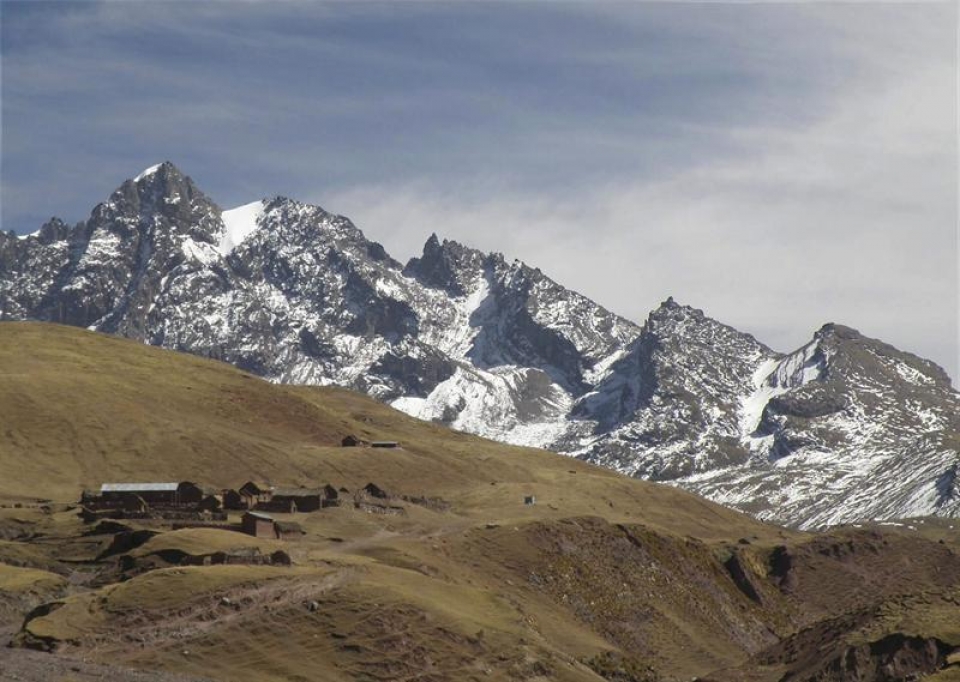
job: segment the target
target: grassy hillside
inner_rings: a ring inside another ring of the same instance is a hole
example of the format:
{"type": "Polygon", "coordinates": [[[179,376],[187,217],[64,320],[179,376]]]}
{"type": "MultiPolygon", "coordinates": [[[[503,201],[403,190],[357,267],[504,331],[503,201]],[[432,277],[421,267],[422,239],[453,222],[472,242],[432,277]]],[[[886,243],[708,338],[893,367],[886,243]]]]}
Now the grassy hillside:
{"type": "MultiPolygon", "coordinates": [[[[845,528],[821,535],[802,534],[763,524],[674,488],[641,482],[546,452],[505,446],[415,420],[350,391],[272,385],[225,365],[66,327],[3,322],[0,327],[0,415],[0,593],[17,596],[0,605],[0,631],[19,628],[23,615],[43,600],[14,638],[18,645],[52,651],[42,662],[72,673],[78,659],[110,666],[110,679],[135,680],[120,665],[219,680],[543,680],[649,682],[683,679],[829,681],[898,679],[935,672],[938,680],[956,679],[950,656],[960,644],[960,565],[957,533],[950,527],[845,528]],[[81,491],[102,481],[186,480],[223,486],[264,479],[279,485],[332,483],[353,490],[371,481],[392,492],[403,513],[393,516],[366,513],[347,505],[310,514],[277,515],[302,524],[307,534],[299,543],[263,540],[220,529],[174,530],[153,521],[86,527],[69,505],[81,491]],[[272,553],[279,548],[288,553],[294,565],[185,565],[214,551],[272,553]],[[399,451],[338,447],[341,437],[401,440],[399,451]],[[537,505],[523,505],[524,495],[536,495],[537,505]]],[[[28,654],[3,653],[0,668],[17,662],[19,674],[40,664],[28,654]]]]}
{"type": "Polygon", "coordinates": [[[65,502],[78,499],[82,488],[98,488],[101,482],[188,480],[219,486],[238,486],[250,478],[285,485],[332,483],[353,490],[371,481],[395,493],[448,499],[462,516],[528,519],[590,514],[662,525],[702,537],[735,537],[770,532],[770,527],[679,490],[637,482],[569,458],[530,449],[510,447],[413,419],[362,395],[341,389],[273,385],[227,365],[66,326],[7,322],[0,325],[0,414],[5,415],[0,444],[0,496],[9,498],[46,498],[65,502]],[[399,440],[402,450],[338,447],[342,437],[351,433],[370,440],[399,440]],[[523,496],[533,494],[539,499],[536,508],[523,507],[523,496]]]}

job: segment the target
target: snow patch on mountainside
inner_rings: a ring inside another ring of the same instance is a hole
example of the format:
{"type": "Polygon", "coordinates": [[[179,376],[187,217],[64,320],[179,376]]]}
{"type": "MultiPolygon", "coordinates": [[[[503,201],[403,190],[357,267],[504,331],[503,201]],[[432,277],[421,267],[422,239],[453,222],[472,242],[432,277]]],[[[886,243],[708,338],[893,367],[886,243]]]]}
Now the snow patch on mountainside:
{"type": "MultiPolygon", "coordinates": [[[[627,349],[623,348],[616,350],[608,356],[602,358],[589,370],[585,373],[584,378],[590,384],[595,385],[608,376],[612,367],[628,353],[627,349]]],[[[592,391],[585,394],[584,398],[597,392],[592,391]]]]}
{"type": "Polygon", "coordinates": [[[776,357],[764,361],[753,374],[752,381],[755,388],[753,392],[741,400],[739,414],[739,421],[742,437],[747,439],[751,442],[758,439],[753,436],[759,425],[762,417],[763,411],[771,398],[787,389],[772,386],[769,380],[780,362],[776,357]]]}
{"type": "Polygon", "coordinates": [[[818,340],[815,339],[797,351],[783,358],[771,358],[764,361],[753,374],[752,381],[755,388],[753,392],[741,399],[738,412],[741,442],[752,451],[767,454],[772,444],[773,434],[758,434],[757,431],[762,419],[764,411],[770,400],[821,378],[823,374],[825,360],[818,340]]]}
{"type": "Polygon", "coordinates": [[[469,293],[465,297],[453,299],[454,319],[442,327],[432,341],[443,352],[459,360],[465,360],[484,322],[482,318],[485,311],[488,317],[493,315],[492,308],[495,304],[493,300],[488,301],[490,294],[490,285],[485,274],[481,273],[476,279],[469,293]]]}
{"type": "Polygon", "coordinates": [[[440,384],[425,398],[403,397],[392,402],[391,406],[420,419],[443,422],[456,429],[518,445],[537,447],[556,440],[565,430],[564,416],[572,404],[571,396],[550,381],[543,372],[528,368],[502,367],[487,371],[461,365],[450,378],[440,384]]]}
{"type": "Polygon", "coordinates": [[[204,265],[209,265],[217,261],[219,253],[217,249],[210,244],[187,238],[182,242],[181,249],[185,256],[204,265]]]}
{"type": "Polygon", "coordinates": [[[159,163],[144,170],[133,179],[134,183],[138,183],[147,178],[155,174],[160,168],[164,164],[159,163]]]}
{"type": "Polygon", "coordinates": [[[222,212],[221,216],[225,229],[218,247],[219,253],[223,256],[227,256],[251,234],[257,229],[260,220],[264,214],[264,201],[256,201],[233,209],[222,212]]]}
{"type": "Polygon", "coordinates": [[[776,388],[785,389],[798,388],[821,378],[826,358],[821,351],[819,339],[815,339],[797,351],[787,356],[777,367],[771,378],[771,385],[776,388]]]}

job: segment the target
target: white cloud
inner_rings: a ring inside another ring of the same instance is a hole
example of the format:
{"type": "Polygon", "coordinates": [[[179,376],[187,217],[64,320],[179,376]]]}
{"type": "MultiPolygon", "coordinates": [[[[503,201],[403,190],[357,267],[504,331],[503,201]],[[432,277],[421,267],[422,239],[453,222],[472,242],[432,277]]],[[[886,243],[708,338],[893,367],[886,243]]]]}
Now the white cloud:
{"type": "Polygon", "coordinates": [[[224,205],[241,204],[274,192],[311,200],[348,216],[399,259],[416,254],[430,232],[525,260],[623,315],[639,320],[669,293],[784,350],[799,345],[824,321],[844,322],[936,360],[957,375],[956,124],[956,3],[585,3],[422,5],[397,9],[380,4],[256,3],[141,3],[21,4],[21,17],[5,14],[3,196],[5,225],[33,231],[36,206],[75,221],[130,173],[170,158],[224,205]]]}
{"type": "Polygon", "coordinates": [[[957,250],[956,67],[951,50],[900,49],[892,43],[889,58],[864,50],[859,77],[826,92],[816,106],[826,113],[807,123],[791,127],[747,123],[721,132],[740,152],[719,157],[707,155],[697,164],[658,179],[587,186],[564,197],[525,193],[521,187],[508,192],[446,191],[425,183],[383,185],[312,197],[347,215],[400,259],[416,254],[431,231],[484,250],[496,250],[542,268],[547,275],[636,321],[668,295],[706,310],[708,314],[757,336],[780,351],[801,345],[818,326],[829,321],[843,323],[934,360],[957,377],[957,250]]]}

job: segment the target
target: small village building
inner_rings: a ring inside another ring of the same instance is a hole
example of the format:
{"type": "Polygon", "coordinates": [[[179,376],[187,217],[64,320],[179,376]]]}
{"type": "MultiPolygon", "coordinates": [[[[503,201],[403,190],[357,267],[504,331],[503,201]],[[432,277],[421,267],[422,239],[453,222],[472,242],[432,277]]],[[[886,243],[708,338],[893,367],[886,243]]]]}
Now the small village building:
{"type": "Polygon", "coordinates": [[[249,509],[253,509],[259,504],[268,502],[272,499],[274,488],[268,484],[260,482],[248,481],[238,491],[240,495],[244,500],[245,508],[249,509]]]}
{"type": "Polygon", "coordinates": [[[382,448],[393,449],[401,447],[398,441],[373,441],[370,445],[370,447],[377,448],[382,448]]]}
{"type": "Polygon", "coordinates": [[[300,539],[305,533],[301,526],[297,523],[293,522],[287,522],[275,521],[274,528],[277,539],[288,541],[295,541],[300,539]]]}
{"type": "Polygon", "coordinates": [[[223,492],[222,503],[224,509],[233,510],[240,510],[247,509],[246,500],[236,489],[228,489],[223,492]]]}
{"type": "Polygon", "coordinates": [[[262,538],[276,538],[276,533],[273,518],[266,514],[258,512],[248,511],[241,517],[241,528],[242,532],[255,537],[262,538]]]}
{"type": "Polygon", "coordinates": [[[321,507],[329,507],[340,506],[341,502],[339,493],[336,488],[329,484],[326,484],[321,490],[322,495],[321,502],[321,507]]]}
{"type": "Polygon", "coordinates": [[[341,442],[342,447],[360,447],[365,445],[367,443],[361,439],[356,436],[351,434],[343,438],[341,442]]]}
{"type": "Polygon", "coordinates": [[[405,514],[404,507],[392,503],[393,497],[390,493],[371,482],[356,492],[354,496],[354,507],[362,511],[379,514],[405,514]]]}
{"type": "Polygon", "coordinates": [[[177,494],[176,505],[193,506],[198,505],[205,496],[205,492],[202,487],[192,482],[185,481],[178,484],[177,489],[177,494]]]}
{"type": "Polygon", "coordinates": [[[273,491],[273,495],[269,502],[259,504],[259,508],[267,509],[278,512],[285,512],[289,513],[318,511],[321,507],[323,495],[322,489],[316,488],[278,488],[273,491]]]}
{"type": "Polygon", "coordinates": [[[178,501],[178,490],[180,483],[104,483],[101,487],[100,496],[103,506],[121,508],[133,508],[144,504],[153,507],[175,506],[178,501]]]}
{"type": "Polygon", "coordinates": [[[536,504],[536,500],[535,496],[531,495],[529,495],[524,497],[524,504],[528,506],[532,506],[536,504]]]}
{"type": "Polygon", "coordinates": [[[205,495],[201,487],[188,481],[178,483],[167,482],[157,483],[104,483],[101,487],[99,502],[101,506],[112,508],[134,509],[145,505],[151,508],[166,508],[198,505],[205,495]]]}
{"type": "Polygon", "coordinates": [[[391,496],[387,491],[381,488],[374,483],[370,482],[359,491],[361,495],[368,496],[377,499],[387,499],[391,496]]]}
{"type": "Polygon", "coordinates": [[[219,496],[213,495],[206,495],[197,505],[197,509],[200,511],[205,511],[216,512],[221,511],[223,505],[219,496]]]}

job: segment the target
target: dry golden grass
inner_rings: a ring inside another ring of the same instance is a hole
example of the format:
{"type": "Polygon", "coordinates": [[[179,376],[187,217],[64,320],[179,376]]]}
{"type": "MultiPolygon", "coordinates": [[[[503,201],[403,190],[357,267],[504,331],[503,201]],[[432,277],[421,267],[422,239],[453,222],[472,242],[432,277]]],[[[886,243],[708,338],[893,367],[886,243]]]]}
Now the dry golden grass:
{"type": "MultiPolygon", "coordinates": [[[[276,515],[304,526],[303,541],[282,543],[215,529],[166,530],[124,556],[140,570],[156,565],[140,559],[162,553],[195,555],[255,547],[265,554],[282,547],[295,566],[181,566],[123,575],[114,557],[96,560],[112,537],[89,535],[72,510],[0,507],[0,531],[31,538],[0,543],[0,560],[41,568],[88,567],[109,582],[66,597],[59,608],[29,622],[23,641],[57,646],[91,659],[229,680],[541,680],[598,681],[596,670],[628,680],[688,678],[724,668],[735,671],[723,679],[778,679],[789,667],[779,663],[765,672],[749,661],[772,642],[833,617],[874,609],[877,615],[852,623],[837,636],[856,643],[897,630],[935,636],[958,645],[953,554],[958,534],[938,525],[933,542],[885,531],[812,536],[764,524],[674,488],[641,482],[547,452],[499,444],[415,420],[349,390],[275,386],[225,365],[62,326],[0,323],[0,408],[8,426],[0,436],[0,504],[45,497],[65,504],[104,481],[187,480],[234,487],[251,478],[286,485],[332,484],[353,491],[371,481],[399,496],[439,498],[448,508],[431,507],[393,498],[405,511],[395,517],[364,513],[349,504],[309,514],[276,515]],[[784,589],[770,567],[776,546],[789,547],[797,585],[784,589]],[[338,447],[348,433],[372,440],[400,440],[401,450],[338,447]],[[753,598],[726,565],[735,557],[757,591],[753,598]],[[525,495],[536,495],[537,505],[523,505],[525,495]]],[[[21,573],[17,585],[45,574],[21,573]]]]}
{"type": "Polygon", "coordinates": [[[65,586],[66,582],[63,577],[46,571],[29,568],[17,567],[0,563],[0,592],[11,593],[17,593],[29,591],[46,591],[65,586]]]}
{"type": "Polygon", "coordinates": [[[255,548],[266,554],[285,547],[286,543],[272,539],[258,538],[232,530],[224,530],[209,528],[188,528],[165,532],[150,539],[139,547],[129,552],[130,556],[136,557],[159,552],[174,550],[196,556],[220,551],[227,552],[233,550],[255,548]]]}
{"type": "Polygon", "coordinates": [[[69,327],[36,323],[4,323],[0,327],[0,411],[10,426],[0,436],[0,470],[11,472],[0,480],[0,495],[45,497],[64,502],[76,500],[82,488],[98,488],[103,481],[191,480],[227,488],[253,478],[285,485],[315,485],[328,482],[354,490],[370,481],[397,493],[444,498],[452,503],[454,514],[479,521],[494,518],[507,522],[594,514],[617,520],[645,523],[704,538],[729,538],[752,535],[774,538],[782,532],[680,490],[636,481],[572,459],[533,449],[510,447],[413,419],[359,394],[344,390],[273,385],[223,364],[69,327]],[[338,447],[341,438],[350,433],[369,439],[400,440],[402,450],[338,447]],[[536,507],[524,507],[522,498],[529,493],[538,496],[536,507]]]}
{"type": "Polygon", "coordinates": [[[105,595],[104,609],[113,613],[136,610],[175,610],[192,601],[203,598],[215,591],[231,590],[244,585],[259,585],[271,580],[294,577],[304,573],[304,569],[241,565],[220,565],[204,567],[193,566],[159,569],[111,587],[105,595]]]}

